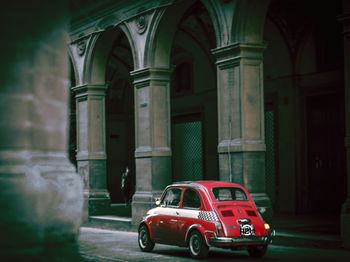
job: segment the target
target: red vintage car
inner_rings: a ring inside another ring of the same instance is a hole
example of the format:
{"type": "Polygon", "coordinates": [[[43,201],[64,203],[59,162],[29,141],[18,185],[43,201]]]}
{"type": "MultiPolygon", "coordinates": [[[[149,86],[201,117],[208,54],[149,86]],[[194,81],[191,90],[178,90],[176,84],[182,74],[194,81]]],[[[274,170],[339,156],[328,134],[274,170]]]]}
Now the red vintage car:
{"type": "Polygon", "coordinates": [[[189,248],[190,253],[193,258],[202,258],[206,257],[209,251],[209,247],[229,248],[234,250],[239,249],[247,249],[250,256],[257,257],[261,257],[266,253],[267,247],[271,242],[272,232],[269,225],[261,217],[251,197],[246,189],[242,185],[219,181],[197,181],[195,182],[183,182],[175,183],[166,187],[156,207],[148,211],[146,215],[141,220],[138,231],[138,243],[141,250],[145,252],[152,251],[156,243],[180,246],[189,248]]]}

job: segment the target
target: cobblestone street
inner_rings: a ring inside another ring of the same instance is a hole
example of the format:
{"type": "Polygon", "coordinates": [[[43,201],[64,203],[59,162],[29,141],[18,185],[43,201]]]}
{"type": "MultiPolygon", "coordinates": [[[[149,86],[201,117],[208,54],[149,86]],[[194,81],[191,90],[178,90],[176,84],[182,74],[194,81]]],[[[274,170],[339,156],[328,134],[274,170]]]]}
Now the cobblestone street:
{"type": "MultiPolygon", "coordinates": [[[[80,232],[79,243],[80,254],[84,261],[102,261],[100,262],[110,261],[196,261],[191,259],[187,249],[182,248],[156,244],[152,253],[144,253],[140,251],[137,242],[137,233],[133,232],[117,231],[83,227],[80,232]]],[[[249,257],[246,251],[234,251],[212,248],[206,261],[333,261],[350,261],[350,252],[339,249],[329,249],[309,248],[278,245],[272,244],[269,248],[267,253],[263,259],[253,259],[249,257]]]]}

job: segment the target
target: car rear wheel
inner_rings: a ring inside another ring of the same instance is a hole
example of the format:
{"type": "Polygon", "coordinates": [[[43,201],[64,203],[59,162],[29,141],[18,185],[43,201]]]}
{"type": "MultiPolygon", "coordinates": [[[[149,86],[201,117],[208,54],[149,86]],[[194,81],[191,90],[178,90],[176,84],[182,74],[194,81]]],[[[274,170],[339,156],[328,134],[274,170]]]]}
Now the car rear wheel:
{"type": "Polygon", "coordinates": [[[262,245],[260,246],[253,246],[248,248],[248,252],[251,257],[260,258],[264,256],[267,250],[267,245],[262,245]]]}
{"type": "Polygon", "coordinates": [[[148,229],[146,225],[142,225],[139,230],[138,237],[138,242],[140,249],[144,252],[151,252],[153,249],[155,245],[155,243],[151,240],[148,229]]]}
{"type": "Polygon", "coordinates": [[[200,233],[198,231],[194,231],[190,234],[189,241],[189,250],[192,257],[198,259],[204,258],[208,255],[209,249],[200,233]]]}

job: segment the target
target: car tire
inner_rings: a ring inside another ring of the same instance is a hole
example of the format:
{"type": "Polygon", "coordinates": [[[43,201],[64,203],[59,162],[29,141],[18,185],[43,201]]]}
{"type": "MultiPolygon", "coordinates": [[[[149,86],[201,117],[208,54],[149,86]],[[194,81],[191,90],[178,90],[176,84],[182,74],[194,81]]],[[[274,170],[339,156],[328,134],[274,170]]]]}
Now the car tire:
{"type": "Polygon", "coordinates": [[[148,229],[146,225],[142,225],[139,229],[138,234],[138,243],[141,250],[141,251],[146,252],[151,252],[153,249],[155,245],[155,243],[151,240],[150,235],[148,229]]]}
{"type": "Polygon", "coordinates": [[[267,250],[267,245],[263,245],[259,246],[256,246],[248,247],[248,252],[250,256],[256,258],[260,258],[264,256],[267,250]]]}
{"type": "Polygon", "coordinates": [[[191,234],[190,233],[188,245],[189,243],[189,250],[192,257],[196,259],[200,259],[204,258],[208,255],[209,249],[202,236],[198,231],[193,231],[191,234]]]}

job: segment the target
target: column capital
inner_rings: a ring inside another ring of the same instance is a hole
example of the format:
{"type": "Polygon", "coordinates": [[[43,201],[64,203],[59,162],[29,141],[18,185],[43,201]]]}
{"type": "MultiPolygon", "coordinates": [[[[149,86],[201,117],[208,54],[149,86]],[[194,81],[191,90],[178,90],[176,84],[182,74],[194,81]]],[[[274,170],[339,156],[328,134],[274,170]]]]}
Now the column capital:
{"type": "Polygon", "coordinates": [[[229,153],[244,152],[249,152],[247,151],[254,152],[265,152],[266,150],[265,140],[247,140],[243,141],[240,139],[236,139],[234,140],[225,140],[221,141],[218,145],[218,153],[223,154],[229,153]]]}
{"type": "Polygon", "coordinates": [[[265,43],[237,43],[239,42],[225,46],[216,48],[211,50],[216,59],[216,64],[219,65],[230,63],[235,63],[235,61],[237,61],[241,59],[252,59],[257,60],[255,59],[262,60],[263,58],[263,52],[266,48],[267,44],[265,43]]]}
{"type": "Polygon", "coordinates": [[[104,96],[108,86],[105,84],[82,84],[84,85],[79,85],[71,88],[74,93],[75,91],[76,97],[76,98],[90,96],[104,96]]]}
{"type": "Polygon", "coordinates": [[[167,147],[163,147],[153,148],[149,146],[141,146],[143,147],[138,147],[135,151],[135,158],[155,157],[167,157],[171,156],[171,148],[167,147]]]}
{"type": "Polygon", "coordinates": [[[76,157],[78,161],[96,160],[106,160],[107,158],[107,156],[105,152],[104,151],[96,152],[90,152],[87,150],[80,150],[82,151],[78,151],[76,157]]]}
{"type": "Polygon", "coordinates": [[[138,69],[133,71],[130,73],[134,80],[134,84],[136,88],[138,88],[148,84],[151,81],[169,82],[170,81],[170,77],[173,70],[168,68],[141,68],[143,69],[138,69]]]}

